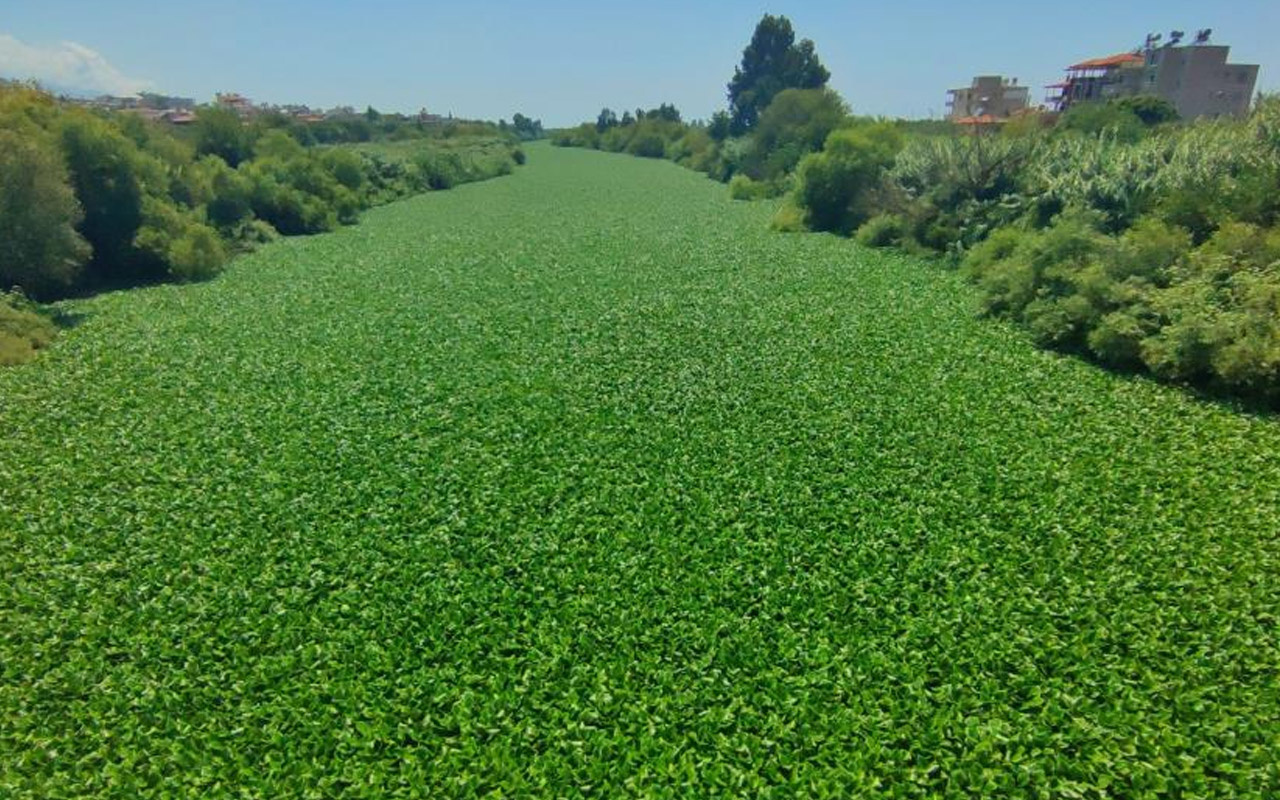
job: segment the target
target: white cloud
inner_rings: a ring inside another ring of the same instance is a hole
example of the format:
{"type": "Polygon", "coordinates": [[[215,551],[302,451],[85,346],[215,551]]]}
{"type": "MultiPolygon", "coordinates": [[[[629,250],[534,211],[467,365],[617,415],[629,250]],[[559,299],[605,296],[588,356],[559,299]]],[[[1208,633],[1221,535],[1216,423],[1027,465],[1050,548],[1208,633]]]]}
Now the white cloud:
{"type": "Polygon", "coordinates": [[[75,42],[62,42],[55,45],[30,45],[6,34],[0,34],[0,76],[19,79],[34,79],[58,88],[83,90],[118,95],[130,95],[151,87],[151,82],[125,76],[100,54],[92,49],[75,42]]]}

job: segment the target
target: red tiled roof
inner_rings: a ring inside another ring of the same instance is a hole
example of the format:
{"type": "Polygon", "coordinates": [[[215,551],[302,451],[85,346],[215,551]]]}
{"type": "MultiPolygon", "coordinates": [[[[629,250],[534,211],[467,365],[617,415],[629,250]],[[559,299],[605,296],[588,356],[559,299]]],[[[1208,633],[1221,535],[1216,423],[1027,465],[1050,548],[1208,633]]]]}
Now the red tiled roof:
{"type": "Polygon", "coordinates": [[[1130,64],[1139,64],[1145,61],[1143,56],[1130,52],[1126,52],[1102,58],[1090,59],[1068,67],[1069,70],[1101,69],[1111,67],[1118,67],[1130,64]]]}

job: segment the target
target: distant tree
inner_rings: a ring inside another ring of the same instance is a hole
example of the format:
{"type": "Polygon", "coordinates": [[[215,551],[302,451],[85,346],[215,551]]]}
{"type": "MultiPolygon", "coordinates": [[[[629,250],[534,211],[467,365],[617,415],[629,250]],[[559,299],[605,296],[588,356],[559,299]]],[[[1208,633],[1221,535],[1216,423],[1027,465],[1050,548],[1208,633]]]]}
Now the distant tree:
{"type": "Polygon", "coordinates": [[[847,123],[849,110],[838,93],[830,89],[785,89],[761,113],[756,127],[751,136],[752,146],[744,152],[741,168],[747,175],[757,180],[777,178],[793,169],[805,154],[821,150],[830,133],[847,123]]]}
{"type": "Polygon", "coordinates": [[[756,28],[751,41],[744,50],[742,60],[728,86],[731,117],[731,132],[735,135],[746,133],[756,125],[761,111],[769,105],[778,93],[788,88],[809,89],[824,88],[831,74],[819,61],[812,40],[804,39],[797,44],[791,22],[785,17],[766,14],[756,28]]]}
{"type": "Polygon", "coordinates": [[[672,104],[663,103],[658,108],[652,109],[644,113],[644,118],[648,119],[675,122],[681,122],[681,115],[678,109],[672,104]]]}
{"type": "Polygon", "coordinates": [[[717,111],[713,115],[707,127],[707,133],[715,142],[723,141],[728,138],[731,132],[732,121],[730,115],[724,111],[717,111]]]}
{"type": "Polygon", "coordinates": [[[365,113],[366,120],[370,123],[376,123],[381,120],[382,116],[378,111],[371,106],[367,106],[365,113]]]}
{"type": "Polygon", "coordinates": [[[160,184],[160,176],[155,174],[150,160],[140,155],[136,145],[120,133],[109,120],[85,115],[69,118],[62,126],[61,143],[72,186],[85,215],[77,229],[93,248],[93,258],[89,268],[95,277],[110,281],[137,276],[148,271],[146,266],[139,268],[134,239],[143,220],[144,179],[153,184],[160,184]]]}
{"type": "Polygon", "coordinates": [[[634,124],[636,120],[632,115],[631,111],[625,111],[621,119],[621,126],[628,126],[634,124]]]}
{"type": "Polygon", "coordinates": [[[596,129],[598,133],[602,133],[611,128],[616,127],[619,123],[618,118],[614,111],[608,108],[603,108],[597,118],[596,125],[596,129]]]}
{"type": "Polygon", "coordinates": [[[542,138],[543,134],[543,128],[542,123],[538,120],[532,119],[520,113],[516,113],[513,118],[512,126],[516,134],[523,140],[532,140],[542,138]]]}

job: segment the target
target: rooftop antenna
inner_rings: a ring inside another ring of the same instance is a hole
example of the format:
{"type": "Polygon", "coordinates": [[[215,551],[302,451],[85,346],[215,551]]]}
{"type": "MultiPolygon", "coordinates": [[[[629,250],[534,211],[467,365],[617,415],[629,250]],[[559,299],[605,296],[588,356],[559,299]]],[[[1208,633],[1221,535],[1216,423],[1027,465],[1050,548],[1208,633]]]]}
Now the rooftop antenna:
{"type": "Polygon", "coordinates": [[[1212,34],[1212,29],[1206,28],[1198,31],[1195,40],[1195,45],[1200,45],[1207,44],[1212,34]]]}
{"type": "Polygon", "coordinates": [[[1162,35],[1157,33],[1149,33],[1146,38],[1145,43],[1145,49],[1153,49],[1158,42],[1162,39],[1162,35]]]}
{"type": "Polygon", "coordinates": [[[1178,30],[1173,30],[1169,36],[1169,45],[1174,46],[1180,43],[1185,36],[1185,32],[1178,30]]]}

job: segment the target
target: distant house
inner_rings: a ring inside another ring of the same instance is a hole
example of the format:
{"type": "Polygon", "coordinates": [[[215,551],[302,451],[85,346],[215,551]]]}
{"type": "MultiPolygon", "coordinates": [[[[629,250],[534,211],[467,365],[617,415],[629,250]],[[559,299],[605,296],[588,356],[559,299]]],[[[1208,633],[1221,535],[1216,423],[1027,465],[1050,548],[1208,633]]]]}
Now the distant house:
{"type": "Polygon", "coordinates": [[[1160,97],[1174,106],[1183,119],[1239,115],[1248,112],[1259,69],[1258,65],[1228,63],[1229,47],[1209,44],[1210,30],[1200,31],[1192,45],[1181,45],[1182,33],[1175,30],[1164,45],[1157,46],[1160,36],[1149,36],[1144,47],[1135,51],[1087,60],[1068,67],[1065,80],[1049,86],[1047,101],[1054,110],[1062,111],[1081,103],[1144,95],[1160,97]]]}
{"type": "Polygon", "coordinates": [[[256,113],[256,109],[252,102],[247,98],[237,93],[231,92],[225,93],[217,93],[215,97],[215,104],[219,107],[233,111],[243,118],[251,117],[256,113]]]}
{"type": "Polygon", "coordinates": [[[142,107],[142,99],[138,96],[120,96],[102,95],[84,103],[90,107],[111,111],[119,111],[135,109],[142,107]]]}
{"type": "Polygon", "coordinates": [[[996,120],[1004,120],[1029,107],[1029,89],[1025,86],[1019,86],[1017,78],[1007,79],[997,75],[975,77],[970,86],[948,90],[947,118],[955,122],[985,118],[996,120]]]}
{"type": "Polygon", "coordinates": [[[128,114],[141,117],[149,121],[155,122],[162,121],[166,115],[163,110],[157,109],[138,107],[131,108],[121,109],[121,113],[128,114]]]}
{"type": "Polygon", "coordinates": [[[175,125],[188,125],[196,121],[196,115],[193,111],[183,108],[158,108],[135,107],[120,109],[119,113],[134,115],[152,122],[163,122],[175,125]]]}

